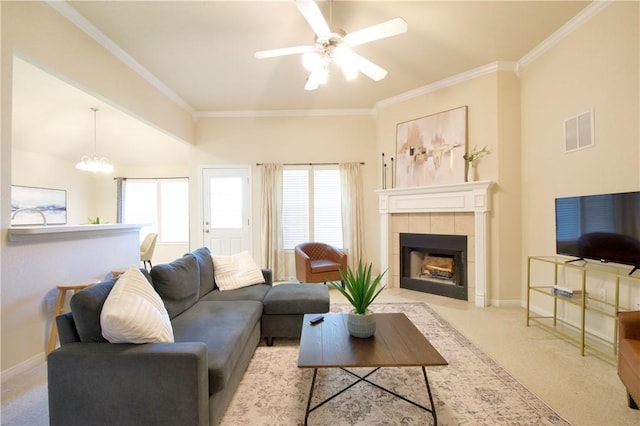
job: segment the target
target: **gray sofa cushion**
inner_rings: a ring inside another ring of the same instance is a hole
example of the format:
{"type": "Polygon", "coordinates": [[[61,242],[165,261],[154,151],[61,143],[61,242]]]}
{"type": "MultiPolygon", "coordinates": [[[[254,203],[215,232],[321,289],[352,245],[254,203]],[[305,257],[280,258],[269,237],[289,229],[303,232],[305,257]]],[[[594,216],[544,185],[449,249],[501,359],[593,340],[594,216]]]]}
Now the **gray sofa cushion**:
{"type": "Polygon", "coordinates": [[[105,301],[117,279],[111,279],[111,280],[99,283],[78,292],[71,297],[70,305],[77,331],[81,342],[108,342],[102,335],[100,320],[100,315],[105,301]]]}
{"type": "Polygon", "coordinates": [[[170,318],[174,318],[195,304],[199,298],[200,278],[200,273],[197,260],[195,256],[191,254],[186,254],[185,256],[170,263],[156,265],[152,268],[150,273],[153,281],[153,286],[162,299],[168,312],[170,318]]]}
{"type": "Polygon", "coordinates": [[[200,299],[204,301],[226,301],[249,300],[262,302],[266,295],[273,286],[266,284],[258,284],[232,290],[221,291],[217,289],[209,293],[200,299]]]}
{"type": "Polygon", "coordinates": [[[293,314],[298,314],[328,312],[330,303],[329,291],[327,286],[320,284],[302,284],[292,283],[290,284],[281,284],[274,286],[272,290],[267,294],[263,301],[264,305],[264,313],[272,315],[293,314]]]}
{"type": "Polygon", "coordinates": [[[196,257],[198,263],[200,274],[200,284],[199,297],[202,297],[211,291],[215,289],[214,274],[214,268],[211,253],[208,247],[201,247],[191,253],[196,257]]]}
{"type": "Polygon", "coordinates": [[[210,395],[224,388],[232,373],[237,361],[246,347],[251,333],[260,320],[262,313],[262,303],[255,301],[237,301],[233,303],[209,301],[199,301],[188,310],[172,320],[175,342],[192,342],[196,341],[205,343],[207,347],[209,382],[209,391],[210,395]]]}

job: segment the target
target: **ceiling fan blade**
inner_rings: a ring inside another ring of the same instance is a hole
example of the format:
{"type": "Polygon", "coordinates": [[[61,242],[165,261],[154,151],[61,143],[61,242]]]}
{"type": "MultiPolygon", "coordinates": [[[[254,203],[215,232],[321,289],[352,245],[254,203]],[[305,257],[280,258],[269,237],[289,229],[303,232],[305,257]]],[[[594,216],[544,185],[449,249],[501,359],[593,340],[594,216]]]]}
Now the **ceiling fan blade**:
{"type": "Polygon", "coordinates": [[[401,18],[394,18],[394,19],[375,25],[350,33],[344,37],[344,42],[351,46],[356,46],[376,40],[393,36],[407,32],[408,27],[406,21],[401,18]]]}
{"type": "Polygon", "coordinates": [[[385,78],[388,72],[384,69],[370,61],[359,55],[352,52],[352,60],[354,61],[354,65],[357,67],[360,72],[366,75],[375,81],[379,81],[385,78]]]}
{"type": "Polygon", "coordinates": [[[329,39],[332,33],[323,15],[315,1],[311,0],[295,0],[296,5],[319,39],[329,39]]]}
{"type": "Polygon", "coordinates": [[[321,83],[321,77],[319,69],[316,69],[310,73],[307,79],[306,83],[304,87],[304,90],[309,91],[316,90],[319,86],[321,83]]]}
{"type": "Polygon", "coordinates": [[[305,53],[314,51],[314,46],[293,46],[295,47],[282,48],[263,51],[259,51],[254,54],[255,58],[259,59],[275,57],[290,55],[295,54],[305,53]]]}

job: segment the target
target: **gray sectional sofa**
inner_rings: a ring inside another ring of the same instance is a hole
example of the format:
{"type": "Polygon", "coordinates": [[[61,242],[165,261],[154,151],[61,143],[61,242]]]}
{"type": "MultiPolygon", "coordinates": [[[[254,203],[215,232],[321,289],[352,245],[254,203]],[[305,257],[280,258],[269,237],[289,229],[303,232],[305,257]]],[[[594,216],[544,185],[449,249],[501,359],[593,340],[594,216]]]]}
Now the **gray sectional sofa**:
{"type": "MultiPolygon", "coordinates": [[[[154,266],[147,277],[161,297],[171,319],[175,343],[111,344],[102,337],[100,325],[100,311],[116,279],[103,282],[77,293],[71,300],[71,312],[57,317],[61,347],[51,353],[48,358],[49,411],[51,425],[213,425],[220,421],[262,337],[291,337],[300,331],[302,313],[291,312],[290,306],[297,306],[309,312],[327,312],[329,308],[328,290],[323,285],[304,285],[291,293],[292,302],[280,318],[275,304],[270,315],[278,321],[267,327],[270,334],[262,335],[263,301],[272,288],[271,270],[262,270],[266,283],[228,291],[220,291],[215,286],[212,260],[208,249],[203,247],[173,262],[154,266]]],[[[284,287],[279,292],[278,300],[282,300],[284,287]]]]}

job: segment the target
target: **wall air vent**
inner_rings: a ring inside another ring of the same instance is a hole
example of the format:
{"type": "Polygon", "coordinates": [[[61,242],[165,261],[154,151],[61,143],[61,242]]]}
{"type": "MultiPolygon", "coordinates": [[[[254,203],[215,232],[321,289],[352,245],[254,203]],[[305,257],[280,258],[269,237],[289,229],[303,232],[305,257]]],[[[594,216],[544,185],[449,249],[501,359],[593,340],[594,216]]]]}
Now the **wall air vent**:
{"type": "Polygon", "coordinates": [[[565,152],[570,152],[594,146],[593,127],[593,111],[591,110],[570,118],[566,120],[564,124],[565,136],[564,144],[565,152]]]}

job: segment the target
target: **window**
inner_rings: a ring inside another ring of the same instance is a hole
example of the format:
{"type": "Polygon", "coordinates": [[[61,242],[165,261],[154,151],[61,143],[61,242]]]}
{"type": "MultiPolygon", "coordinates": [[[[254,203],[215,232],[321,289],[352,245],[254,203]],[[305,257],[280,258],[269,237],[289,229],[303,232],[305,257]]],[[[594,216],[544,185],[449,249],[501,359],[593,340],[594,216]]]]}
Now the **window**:
{"type": "Polygon", "coordinates": [[[210,224],[211,228],[228,229],[241,229],[243,226],[243,202],[242,177],[212,177],[210,180],[210,189],[211,211],[210,224]]]}
{"type": "Polygon", "coordinates": [[[124,181],[123,218],[124,223],[150,224],[141,229],[140,235],[141,239],[150,232],[158,233],[158,242],[169,243],[184,243],[189,241],[189,214],[188,179],[184,178],[177,179],[129,179],[124,181]]]}
{"type": "Polygon", "coordinates": [[[284,168],[283,173],[283,245],[285,249],[294,249],[297,244],[309,241],[323,242],[342,249],[341,197],[340,184],[340,173],[337,167],[313,167],[311,168],[284,168]]]}

